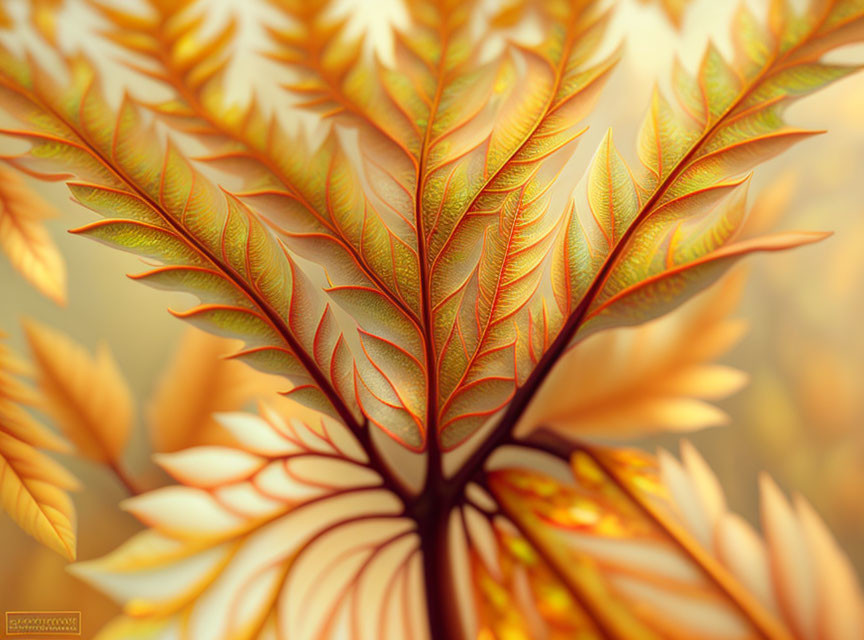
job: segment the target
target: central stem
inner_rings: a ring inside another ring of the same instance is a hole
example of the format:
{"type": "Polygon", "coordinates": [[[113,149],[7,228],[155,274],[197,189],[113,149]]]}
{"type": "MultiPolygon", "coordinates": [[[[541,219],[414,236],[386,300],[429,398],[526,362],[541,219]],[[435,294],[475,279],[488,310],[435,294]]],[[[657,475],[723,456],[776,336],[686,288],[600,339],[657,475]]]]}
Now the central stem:
{"type": "Polygon", "coordinates": [[[430,636],[430,640],[459,640],[461,636],[458,623],[459,617],[453,592],[453,587],[448,536],[451,513],[457,502],[453,483],[448,483],[441,472],[440,451],[434,446],[435,452],[430,455],[426,486],[415,502],[409,506],[409,513],[417,524],[423,561],[424,586],[430,636]]]}

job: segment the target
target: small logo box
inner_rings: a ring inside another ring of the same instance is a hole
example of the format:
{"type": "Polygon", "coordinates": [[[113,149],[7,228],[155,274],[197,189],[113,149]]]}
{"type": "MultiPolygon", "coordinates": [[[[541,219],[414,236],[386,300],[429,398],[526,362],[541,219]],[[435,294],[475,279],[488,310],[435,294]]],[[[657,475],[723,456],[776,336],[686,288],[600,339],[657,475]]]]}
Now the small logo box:
{"type": "Polygon", "coordinates": [[[81,611],[28,611],[26,612],[6,612],[5,625],[6,636],[23,638],[36,636],[67,637],[81,635],[81,611]]]}

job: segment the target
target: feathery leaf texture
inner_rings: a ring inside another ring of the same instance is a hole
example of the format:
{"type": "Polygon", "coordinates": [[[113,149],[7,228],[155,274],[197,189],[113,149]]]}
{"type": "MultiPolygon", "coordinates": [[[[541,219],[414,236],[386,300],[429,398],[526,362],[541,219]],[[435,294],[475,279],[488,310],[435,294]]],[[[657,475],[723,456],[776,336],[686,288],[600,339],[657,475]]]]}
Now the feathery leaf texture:
{"type": "Polygon", "coordinates": [[[182,633],[186,637],[206,637],[216,628],[223,637],[277,637],[310,638],[351,629],[369,639],[425,637],[419,544],[412,520],[403,516],[397,496],[386,490],[355,437],[342,424],[322,415],[311,425],[294,418],[287,421],[265,406],[260,416],[240,413],[221,414],[217,418],[238,440],[234,447],[203,446],[158,456],[159,463],[181,483],[126,500],[125,507],[151,527],[105,558],[75,565],[72,571],[112,593],[124,606],[129,619],[105,630],[100,639],[127,637],[129,623],[137,634],[151,626],[156,638],[182,633]],[[289,615],[277,615],[275,611],[288,609],[289,615]]]}
{"type": "MultiPolygon", "coordinates": [[[[287,130],[255,100],[235,105],[224,82],[237,26],[208,31],[203,10],[192,1],[151,0],[140,13],[97,2],[106,37],[127,50],[129,66],[170,90],[168,100],[145,104],[127,95],[116,108],[103,99],[95,67],[81,55],[63,55],[67,78],[62,86],[33,60],[0,49],[0,103],[22,124],[3,133],[32,143],[29,151],[5,160],[33,176],[66,181],[75,200],[104,217],[74,231],[158,262],[136,278],[153,286],[192,292],[201,302],[175,315],[246,344],[234,357],[292,382],[287,395],[317,413],[314,422],[284,425],[273,411],[261,418],[222,418],[239,444],[175,452],[159,459],[183,484],[133,499],[127,506],[153,528],[115,556],[79,569],[127,602],[129,618],[112,628],[121,637],[131,626],[157,637],[191,637],[218,618],[222,637],[459,637],[507,636],[502,621],[524,634],[547,628],[549,637],[650,637],[683,631],[709,609],[721,633],[782,638],[813,628],[787,617],[784,590],[777,591],[778,615],[737,581],[748,582],[673,526],[601,458],[581,448],[554,482],[494,462],[511,452],[555,463],[541,444],[549,434],[515,432],[533,400],[569,349],[599,331],[654,321],[712,283],[746,254],[786,249],[820,240],[825,234],[803,231],[744,238],[749,170],[813,133],[788,126],[781,116],[787,104],[856,70],[821,61],[826,53],[864,38],[863,0],[813,0],[801,14],[782,1],[773,2],[765,25],[743,8],[735,17],[733,62],[710,46],[694,75],[678,65],[673,73],[674,106],[657,90],[637,142],[641,168],[630,167],[607,133],[580,181],[569,181],[569,160],[618,53],[604,54],[608,12],[595,0],[552,0],[530,4],[542,36],[531,44],[509,44],[489,59],[473,24],[475,3],[463,0],[409,0],[407,26],[395,32],[392,63],[368,55],[327,0],[271,0],[281,18],[268,25],[271,58],[293,74],[286,89],[328,126],[325,139],[317,148],[287,130]],[[568,564],[555,512],[538,519],[536,510],[583,495],[611,510],[565,516],[595,517],[614,529],[626,521],[684,563],[689,573],[661,578],[659,586],[597,575],[594,546],[568,564]],[[682,585],[699,577],[706,583],[685,621],[655,619],[636,601],[647,588],[661,603],[680,602],[682,585]],[[208,150],[193,163],[179,146],[191,136],[208,150]],[[508,604],[541,593],[530,612],[508,604]],[[180,143],[162,141],[163,124],[179,133],[180,143]],[[321,580],[296,577],[311,566],[322,568],[321,580]],[[217,182],[220,172],[231,174],[232,192],[217,182]]],[[[837,557],[803,507],[799,518],[824,557],[837,557]]],[[[729,392],[736,375],[716,368],[698,372],[729,392]]],[[[630,456],[629,473],[655,463],[630,456]]],[[[834,615],[813,624],[844,624],[834,615]]]]}
{"type": "MultiPolygon", "coordinates": [[[[808,504],[798,497],[793,511],[768,477],[762,479],[764,541],[739,517],[729,512],[715,476],[692,447],[683,445],[683,463],[662,450],[657,458],[631,450],[606,450],[577,445],[571,460],[531,444],[498,451],[485,478],[469,486],[467,501],[450,514],[448,554],[442,559],[454,576],[454,604],[464,638],[759,638],[856,638],[864,613],[860,591],[847,560],[808,504]]],[[[72,571],[124,602],[126,617],[105,629],[98,640],[134,637],[200,637],[209,629],[220,629],[218,637],[293,638],[348,637],[373,640],[426,638],[417,531],[365,457],[358,442],[339,424],[322,415],[318,424],[284,419],[266,407],[261,416],[225,413],[218,418],[239,441],[232,447],[204,446],[159,456],[160,463],[180,483],[127,500],[126,507],[150,527],[105,558],[75,565],[72,571]]]]}
{"type": "Polygon", "coordinates": [[[820,234],[792,233],[734,243],[745,210],[740,174],[809,133],[785,127],[779,113],[785,103],[848,73],[846,68],[811,62],[825,51],[856,38],[859,14],[831,2],[803,18],[775,10],[769,30],[760,35],[746,10],[737,19],[757,31],[739,47],[742,59],[734,69],[710,48],[695,79],[678,69],[675,89],[687,113],[678,113],[656,94],[639,143],[644,172],[635,180],[608,135],[569,202],[557,179],[583,127],[582,123],[615,58],[596,60],[607,16],[590,3],[551,3],[545,8],[546,38],[532,47],[510,47],[494,61],[477,66],[467,3],[412,3],[413,27],[396,35],[396,60],[392,68],[351,53],[341,22],[328,18],[328,3],[275,3],[293,20],[291,29],[272,28],[277,58],[296,69],[301,80],[289,87],[313,108],[358,133],[353,143],[334,133],[312,154],[276,152],[289,144],[274,118],[266,119],[254,101],[238,112],[225,104],[222,81],[232,25],[207,40],[199,34],[201,20],[185,4],[155,3],[148,18],[104,8],[110,38],[151,59],[145,71],[175,89],[175,100],[150,107],[215,146],[211,160],[254,179],[238,197],[219,190],[189,163],[173,143],[161,150],[136,106],[127,98],[116,114],[101,100],[93,68],[80,56],[68,59],[71,83],[62,101],[47,90],[47,75],[34,64],[5,53],[3,88],[9,107],[31,127],[14,133],[35,143],[29,155],[9,160],[24,170],[60,178],[58,163],[79,176],[69,185],[76,199],[110,218],[78,231],[166,263],[140,277],[154,285],[192,289],[204,303],[178,315],[248,342],[240,357],[293,380],[292,393],[356,426],[375,425],[412,450],[426,449],[430,426],[444,451],[455,448],[505,408],[504,423],[511,424],[571,340],[600,328],[642,322],[672,308],[748,252],[777,250],[816,240],[820,234]],[[320,264],[328,282],[322,290],[299,271],[294,252],[320,264]],[[355,321],[347,333],[340,330],[342,311],[355,321]]]}
{"type": "Polygon", "coordinates": [[[67,491],[78,488],[78,482],[70,473],[41,450],[68,451],[68,444],[38,422],[25,408],[39,405],[41,398],[35,390],[22,381],[21,377],[29,368],[13,354],[5,343],[5,334],[0,334],[4,342],[0,344],[0,502],[3,508],[21,528],[41,543],[71,561],[76,557],[75,510],[67,491]]]}
{"type": "Polygon", "coordinates": [[[59,304],[64,304],[66,299],[66,273],[63,259],[42,223],[46,219],[56,217],[56,211],[29,188],[17,173],[6,168],[0,167],[0,246],[14,267],[43,294],[59,304]]]}

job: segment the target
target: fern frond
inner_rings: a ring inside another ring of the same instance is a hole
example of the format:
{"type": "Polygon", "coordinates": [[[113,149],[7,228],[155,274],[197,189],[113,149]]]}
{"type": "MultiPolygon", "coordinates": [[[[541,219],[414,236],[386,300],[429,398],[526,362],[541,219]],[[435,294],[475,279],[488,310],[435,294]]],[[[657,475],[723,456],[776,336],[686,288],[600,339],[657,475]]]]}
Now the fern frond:
{"type": "MultiPolygon", "coordinates": [[[[4,342],[0,346],[0,503],[5,511],[25,531],[43,544],[71,561],[76,557],[75,510],[67,492],[78,488],[78,482],[70,473],[40,450],[68,451],[69,445],[33,418],[25,407],[39,405],[41,396],[19,378],[28,368],[14,356],[4,342]]],[[[5,334],[0,333],[0,339],[5,340],[5,334]]]]}
{"type": "MultiPolygon", "coordinates": [[[[181,131],[200,137],[213,151],[204,160],[248,179],[241,198],[261,212],[289,248],[323,266],[330,286],[329,297],[359,320],[365,376],[357,382],[358,403],[372,422],[412,448],[423,446],[425,414],[425,369],[419,329],[419,277],[413,227],[406,215],[375,194],[367,194],[345,148],[334,134],[314,154],[300,137],[288,137],[275,118],[266,118],[254,99],[243,108],[226,104],[222,78],[226,63],[224,50],[231,40],[230,26],[209,41],[199,35],[200,22],[183,7],[155,5],[150,19],[101,6],[102,12],[112,23],[109,38],[151,58],[149,68],[134,67],[171,87],[176,98],[150,107],[181,131]],[[386,325],[369,316],[369,307],[377,308],[376,317],[393,317],[386,325]],[[298,153],[286,154],[280,150],[294,148],[298,153]]],[[[389,162],[382,162],[375,175],[378,193],[392,190],[389,162]]],[[[310,21],[316,7],[304,5],[297,9],[310,21]]]]}
{"type": "MultiPolygon", "coordinates": [[[[800,15],[782,3],[775,5],[766,31],[745,8],[736,16],[737,60],[732,67],[710,46],[695,79],[678,67],[675,74],[676,96],[683,107],[678,112],[656,91],[640,136],[639,153],[644,169],[636,180],[607,135],[567,212],[555,246],[552,267],[552,286],[560,315],[550,313],[553,337],[523,385],[516,391],[499,422],[498,434],[504,434],[515,424],[555,362],[576,341],[599,329],[645,322],[669,310],[717,278],[738,259],[753,252],[779,250],[820,240],[825,234],[791,233],[735,241],[745,215],[742,173],[815,133],[790,127],[781,118],[783,108],[791,102],[853,72],[856,68],[820,62],[826,52],[864,37],[864,7],[841,2],[819,2],[800,15]]],[[[477,456],[486,455],[493,447],[494,437],[483,444],[477,456]]]]}
{"type": "Polygon", "coordinates": [[[190,291],[202,298],[202,305],[174,314],[214,331],[243,338],[248,347],[236,356],[266,371],[290,377],[296,386],[291,393],[339,415],[348,424],[356,425],[359,419],[352,388],[350,354],[334,322],[332,312],[263,225],[241,202],[210,184],[172,145],[162,148],[155,133],[144,124],[137,108],[126,98],[115,114],[101,99],[92,67],[81,57],[68,60],[71,84],[58,96],[49,79],[32,61],[24,63],[4,50],[0,86],[5,104],[28,128],[3,132],[32,142],[29,153],[6,160],[29,173],[45,178],[70,178],[70,167],[79,179],[68,184],[75,200],[107,218],[78,229],[77,233],[164,263],[134,278],[155,286],[190,291]]]}
{"type": "Polygon", "coordinates": [[[304,639],[363,628],[364,637],[380,640],[423,636],[426,622],[421,600],[415,597],[421,588],[417,540],[412,521],[402,516],[400,499],[388,492],[354,436],[344,426],[319,414],[318,423],[287,422],[266,407],[260,417],[248,414],[222,414],[218,419],[237,439],[236,447],[197,447],[157,457],[161,465],[181,483],[128,500],[125,507],[151,527],[102,560],[75,564],[74,573],[112,592],[123,603],[137,633],[146,625],[164,632],[197,637],[214,624],[227,635],[252,638],[272,633],[304,639]],[[292,614],[276,616],[276,609],[287,606],[292,614]],[[337,576],[337,584],[322,581],[337,576]],[[246,605],[233,606],[239,597],[246,605]],[[388,589],[373,588],[371,581],[388,589]]]}
{"type": "Polygon", "coordinates": [[[552,188],[583,129],[582,123],[615,63],[617,55],[593,63],[606,26],[607,15],[598,12],[593,3],[550,3],[546,38],[537,46],[520,50],[530,86],[518,85],[518,92],[534,96],[530,103],[514,100],[501,109],[492,132],[467,152],[448,141],[442,153],[436,152],[424,178],[427,239],[430,264],[429,274],[440,397],[440,437],[444,449],[453,449],[507,402],[530,369],[537,344],[544,349],[551,330],[546,303],[537,293],[555,232],[552,188]],[[518,327],[528,327],[524,336],[518,327]]]}

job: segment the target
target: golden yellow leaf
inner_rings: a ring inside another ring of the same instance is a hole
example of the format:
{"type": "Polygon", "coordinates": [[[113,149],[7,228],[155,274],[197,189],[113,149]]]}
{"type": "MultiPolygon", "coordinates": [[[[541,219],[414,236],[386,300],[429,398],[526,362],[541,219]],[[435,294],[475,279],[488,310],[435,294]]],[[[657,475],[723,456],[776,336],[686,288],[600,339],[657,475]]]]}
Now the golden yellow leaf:
{"type": "Polygon", "coordinates": [[[21,382],[10,376],[19,366],[5,344],[0,344],[0,377],[4,383],[0,390],[0,504],[20,527],[40,542],[70,560],[76,557],[75,510],[66,490],[77,488],[78,483],[64,468],[37,448],[42,447],[58,450],[63,448],[62,442],[31,418],[25,423],[21,419],[27,414],[19,405],[26,389],[21,382]]]}
{"type": "Polygon", "coordinates": [[[32,353],[40,386],[45,396],[46,407],[64,433],[73,443],[82,456],[98,462],[119,465],[130,434],[132,422],[132,398],[128,387],[117,367],[107,346],[101,345],[94,357],[82,346],[60,332],[29,320],[24,326],[32,353]]]}
{"type": "Polygon", "coordinates": [[[0,167],[0,246],[16,269],[41,292],[59,304],[64,304],[66,299],[66,271],[62,258],[42,223],[43,219],[55,217],[56,212],[50,205],[35,194],[18,174],[9,169],[0,167]]]}
{"type": "Polygon", "coordinates": [[[65,0],[30,0],[30,18],[31,22],[37,31],[51,44],[56,44],[57,36],[57,14],[62,8],[65,0]]]}
{"type": "Polygon", "coordinates": [[[693,0],[639,0],[644,4],[651,4],[656,5],[661,9],[672,24],[677,28],[681,27],[684,14],[688,6],[693,0]]]}
{"type": "MultiPolygon", "coordinates": [[[[529,569],[533,561],[548,565],[560,583],[566,585],[575,609],[586,611],[588,620],[575,629],[591,637],[689,640],[697,638],[743,638],[855,640],[864,624],[864,599],[849,562],[812,508],[800,497],[791,505],[767,475],[761,481],[761,515],[764,538],[740,517],[729,511],[717,478],[693,447],[684,443],[680,461],[662,449],[657,457],[630,450],[615,450],[579,445],[569,459],[551,450],[521,449],[489,474],[488,486],[502,509],[495,526],[512,537],[509,547],[498,546],[499,553],[511,553],[517,542],[527,549],[518,562],[529,569]]],[[[519,603],[515,593],[507,593],[513,607],[519,603]]]]}
{"type": "Polygon", "coordinates": [[[704,401],[721,399],[740,389],[747,381],[746,375],[736,369],[711,363],[739,340],[745,325],[728,317],[739,301],[744,273],[739,271],[727,277],[707,292],[678,310],[647,324],[595,334],[566,354],[541,389],[519,426],[519,433],[525,435],[533,429],[546,426],[571,434],[622,437],[658,430],[682,431],[723,424],[728,420],[726,413],[704,401]]]}
{"type": "Polygon", "coordinates": [[[151,401],[149,409],[149,427],[154,450],[160,452],[170,452],[196,445],[226,444],[232,440],[213,417],[215,413],[237,411],[250,400],[285,388],[284,381],[280,387],[277,379],[256,372],[242,364],[225,358],[234,346],[230,341],[191,328],[185,334],[151,401]]]}

